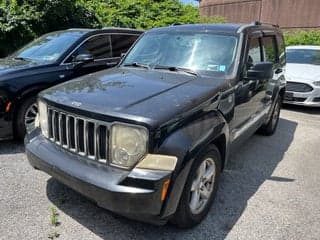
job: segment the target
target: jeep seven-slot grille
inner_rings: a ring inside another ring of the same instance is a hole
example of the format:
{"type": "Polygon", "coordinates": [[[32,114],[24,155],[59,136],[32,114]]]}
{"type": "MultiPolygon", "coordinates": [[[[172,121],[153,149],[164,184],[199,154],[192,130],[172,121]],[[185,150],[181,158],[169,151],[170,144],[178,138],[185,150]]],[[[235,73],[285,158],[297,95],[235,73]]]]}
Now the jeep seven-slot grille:
{"type": "Polygon", "coordinates": [[[62,146],[62,147],[82,156],[86,156],[92,159],[96,160],[100,162],[106,163],[108,154],[108,127],[107,123],[105,123],[91,119],[86,118],[56,109],[50,108],[49,106],[48,111],[49,135],[49,139],[58,145],[62,146]]]}
{"type": "Polygon", "coordinates": [[[304,83],[292,82],[287,81],[286,88],[287,91],[294,92],[309,92],[313,91],[313,88],[309,85],[304,83]]]}

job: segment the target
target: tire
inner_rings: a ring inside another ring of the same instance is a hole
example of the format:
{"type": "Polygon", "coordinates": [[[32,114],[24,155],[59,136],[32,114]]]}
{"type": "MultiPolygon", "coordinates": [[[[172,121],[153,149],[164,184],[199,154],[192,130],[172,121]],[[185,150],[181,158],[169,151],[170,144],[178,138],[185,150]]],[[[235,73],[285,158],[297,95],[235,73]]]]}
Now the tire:
{"type": "Polygon", "coordinates": [[[196,159],[195,160],[192,166],[185,186],[176,212],[171,221],[175,225],[181,228],[190,228],[195,226],[201,222],[205,218],[209,211],[211,207],[217,192],[219,181],[221,169],[221,156],[219,151],[216,146],[212,145],[209,149],[196,159]],[[202,181],[198,177],[203,165],[206,161],[206,167],[208,167],[205,172],[209,172],[211,166],[213,166],[208,164],[213,162],[215,170],[212,178],[211,186],[208,181],[204,187],[202,181]],[[193,194],[197,194],[196,192],[202,192],[201,186],[207,189],[210,194],[204,194],[207,196],[203,201],[201,194],[203,193],[198,194],[200,197],[199,202],[204,201],[201,206],[197,208],[194,206],[198,206],[194,200],[194,199],[198,198],[193,194]],[[199,184],[195,184],[198,180],[199,184]],[[210,191],[208,189],[212,190],[210,191]]]}
{"type": "Polygon", "coordinates": [[[280,96],[279,96],[273,109],[273,111],[270,118],[267,123],[261,126],[258,131],[259,134],[267,136],[270,136],[274,134],[276,130],[278,125],[280,112],[281,110],[282,100],[280,96]]]}
{"type": "Polygon", "coordinates": [[[37,113],[37,107],[35,108],[36,101],[36,97],[32,97],[25,99],[18,109],[16,118],[15,123],[15,128],[14,130],[16,139],[21,140],[23,139],[27,132],[27,126],[28,126],[28,130],[32,130],[31,122],[32,120],[29,120],[29,118],[32,119],[31,118],[36,116],[36,114],[32,114],[33,115],[28,115],[28,119],[30,124],[26,125],[25,121],[27,121],[27,117],[26,113],[31,114],[31,107],[33,106],[33,111],[35,111],[35,113],[37,113]]]}

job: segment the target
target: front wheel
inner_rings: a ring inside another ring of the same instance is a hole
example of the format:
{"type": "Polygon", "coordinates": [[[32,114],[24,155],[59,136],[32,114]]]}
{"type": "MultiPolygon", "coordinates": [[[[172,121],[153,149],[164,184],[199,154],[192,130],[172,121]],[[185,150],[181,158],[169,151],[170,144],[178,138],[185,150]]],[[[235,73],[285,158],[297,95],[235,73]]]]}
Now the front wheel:
{"type": "Polygon", "coordinates": [[[221,169],[221,159],[219,151],[217,147],[211,145],[210,149],[196,159],[192,166],[185,186],[176,212],[171,222],[181,228],[188,228],[193,227],[201,222],[205,218],[209,211],[215,197],[218,187],[219,180],[221,169]]]}
{"type": "Polygon", "coordinates": [[[23,139],[26,133],[30,133],[31,131],[35,129],[35,122],[36,116],[38,112],[38,107],[36,101],[36,97],[32,97],[27,99],[23,102],[18,110],[15,125],[15,132],[16,138],[21,139],[23,139]]]}

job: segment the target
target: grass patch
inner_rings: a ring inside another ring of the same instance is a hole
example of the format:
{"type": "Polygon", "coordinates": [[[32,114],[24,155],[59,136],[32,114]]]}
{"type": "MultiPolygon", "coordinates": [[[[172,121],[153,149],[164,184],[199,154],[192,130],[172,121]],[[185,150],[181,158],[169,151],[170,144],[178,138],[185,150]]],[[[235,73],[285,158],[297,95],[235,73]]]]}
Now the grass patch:
{"type": "Polygon", "coordinates": [[[50,215],[50,222],[52,226],[56,226],[55,227],[59,225],[60,223],[58,219],[59,214],[56,209],[55,207],[51,207],[50,210],[51,214],[50,215]]]}

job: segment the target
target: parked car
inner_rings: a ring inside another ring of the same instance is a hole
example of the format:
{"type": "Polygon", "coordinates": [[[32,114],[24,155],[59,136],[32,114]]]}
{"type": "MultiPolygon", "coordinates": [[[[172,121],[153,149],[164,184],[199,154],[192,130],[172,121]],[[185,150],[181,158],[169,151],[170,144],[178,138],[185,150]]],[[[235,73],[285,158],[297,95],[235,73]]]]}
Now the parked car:
{"type": "Polygon", "coordinates": [[[50,33],[43,36],[35,40],[5,59],[0,59],[0,139],[6,139],[14,137],[23,138],[26,132],[34,128],[34,122],[38,109],[36,102],[36,96],[40,91],[52,86],[83,75],[115,66],[119,63],[121,54],[126,52],[140,35],[142,31],[130,29],[112,28],[106,28],[97,30],[89,29],[72,29],[50,33]]]}
{"type": "Polygon", "coordinates": [[[284,102],[290,104],[320,107],[320,46],[291,46],[286,49],[287,61],[286,72],[287,86],[286,91],[285,98],[284,102]]]}
{"type": "Polygon", "coordinates": [[[44,91],[39,96],[39,117],[38,128],[27,136],[25,140],[27,156],[32,166],[45,172],[96,202],[100,206],[128,217],[158,224],[164,224],[169,220],[181,227],[191,227],[199,223],[207,214],[217,192],[220,174],[225,167],[231,152],[236,150],[238,145],[257,130],[263,134],[270,135],[275,132],[278,122],[281,105],[285,90],[284,68],[286,60],[279,57],[284,51],[283,37],[278,27],[261,24],[257,22],[246,25],[237,24],[205,25],[185,25],[156,28],[145,33],[127,54],[118,67],[79,78],[44,91]]]}

